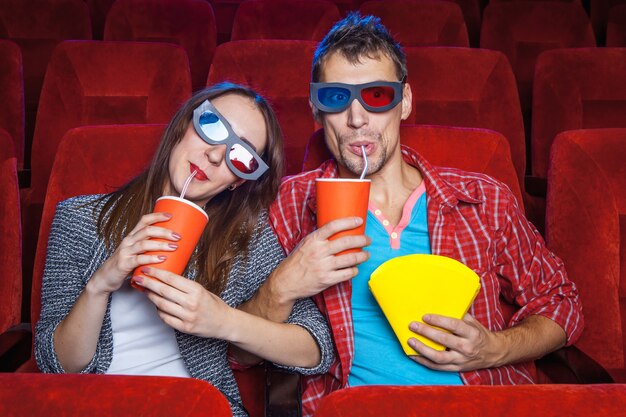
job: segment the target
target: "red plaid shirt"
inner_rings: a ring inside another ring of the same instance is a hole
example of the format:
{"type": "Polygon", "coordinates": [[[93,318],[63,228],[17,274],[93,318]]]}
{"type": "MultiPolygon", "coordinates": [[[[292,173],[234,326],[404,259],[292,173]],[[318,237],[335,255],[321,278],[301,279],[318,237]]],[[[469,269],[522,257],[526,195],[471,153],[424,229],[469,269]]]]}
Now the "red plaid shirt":
{"type": "MultiPolygon", "coordinates": [[[[432,253],[453,258],[472,268],[481,278],[481,289],[470,310],[471,315],[492,331],[499,331],[514,325],[530,315],[537,314],[550,318],[560,325],[566,332],[568,346],[578,338],[583,328],[583,320],[577,289],[567,278],[563,263],[546,248],[543,240],[536,230],[526,219],[515,198],[506,186],[488,176],[449,168],[435,168],[410,148],[402,147],[404,161],[418,168],[423,177],[426,188],[429,226],[432,253]],[[502,301],[519,307],[509,320],[502,301]]],[[[304,378],[303,413],[311,416],[322,396],[347,385],[354,352],[351,300],[351,282],[347,281],[329,288],[314,298],[316,303],[331,325],[336,347],[336,360],[327,374],[304,378]]],[[[324,163],[317,169],[288,178],[282,185],[277,199],[270,211],[270,219],[277,235],[287,254],[291,252],[304,237],[316,229],[315,177],[337,177],[336,163],[332,160],[324,163]]],[[[515,384],[532,383],[535,370],[532,362],[460,373],[465,384],[515,384]]]]}

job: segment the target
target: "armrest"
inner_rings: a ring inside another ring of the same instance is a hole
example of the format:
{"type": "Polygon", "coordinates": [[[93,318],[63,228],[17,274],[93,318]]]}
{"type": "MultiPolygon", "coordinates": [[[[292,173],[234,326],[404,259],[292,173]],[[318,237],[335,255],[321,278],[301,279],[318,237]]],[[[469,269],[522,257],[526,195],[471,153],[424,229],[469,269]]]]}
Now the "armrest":
{"type": "Polygon", "coordinates": [[[614,383],[613,379],[607,371],[596,361],[575,346],[571,346],[562,348],[543,357],[535,362],[538,369],[546,375],[554,384],[599,384],[614,383]]]}
{"type": "Polygon", "coordinates": [[[265,417],[300,417],[302,412],[301,395],[301,375],[294,373],[290,373],[279,369],[267,362],[266,371],[265,404],[265,417]]]}
{"type": "Polygon", "coordinates": [[[30,323],[22,323],[12,327],[0,335],[0,372],[13,372],[30,358],[32,343],[32,335],[30,323]]]}

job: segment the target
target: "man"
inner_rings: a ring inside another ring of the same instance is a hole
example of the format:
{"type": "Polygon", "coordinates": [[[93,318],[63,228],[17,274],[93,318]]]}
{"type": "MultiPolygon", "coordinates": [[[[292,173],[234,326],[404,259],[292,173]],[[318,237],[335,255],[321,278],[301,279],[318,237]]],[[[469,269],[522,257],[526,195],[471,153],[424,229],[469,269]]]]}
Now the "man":
{"type": "Polygon", "coordinates": [[[413,385],[418,384],[509,384],[532,383],[532,361],[578,338],[584,324],[576,287],[567,279],[562,262],[546,249],[544,242],[527,220],[507,187],[488,176],[443,168],[434,168],[416,152],[400,145],[399,124],[411,114],[411,93],[403,51],[376,18],[351,14],[332,28],[316,51],[312,70],[311,101],[315,117],[324,128],[325,141],[334,158],[317,169],[286,179],[271,212],[271,222],[290,260],[274,272],[262,288],[243,308],[276,321],[286,320],[297,298],[312,296],[331,324],[338,357],[328,374],[304,381],[303,412],[310,415],[322,396],[341,387],[369,384],[413,385]],[[408,343],[420,354],[407,358],[366,285],[372,270],[390,258],[411,253],[431,253],[455,258],[479,273],[482,287],[470,310],[462,320],[430,314],[423,317],[427,325],[412,321],[410,329],[447,347],[446,351],[436,351],[412,337],[408,343]],[[360,148],[364,146],[369,162],[367,177],[371,179],[370,203],[365,236],[346,237],[331,241],[327,239],[338,231],[356,227],[361,219],[351,218],[337,220],[315,231],[315,177],[358,177],[364,166],[360,148]],[[500,299],[520,307],[507,323],[500,299]],[[336,256],[343,249],[365,246],[364,251],[336,256]]]}

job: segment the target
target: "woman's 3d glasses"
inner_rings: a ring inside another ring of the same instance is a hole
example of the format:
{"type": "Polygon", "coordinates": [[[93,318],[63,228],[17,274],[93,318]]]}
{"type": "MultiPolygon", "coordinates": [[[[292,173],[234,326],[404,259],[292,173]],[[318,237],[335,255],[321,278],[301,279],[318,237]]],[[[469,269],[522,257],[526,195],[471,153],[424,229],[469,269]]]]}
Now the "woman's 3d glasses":
{"type": "Polygon", "coordinates": [[[392,82],[378,81],[363,84],[327,83],[311,83],[310,88],[310,100],[318,109],[324,112],[335,113],[341,112],[351,105],[353,100],[358,100],[365,109],[371,112],[385,112],[395,107],[402,99],[402,82],[392,82]]]}
{"type": "Polygon", "coordinates": [[[193,111],[193,124],[197,134],[207,143],[213,145],[226,145],[226,162],[230,170],[237,176],[243,179],[250,180],[256,180],[268,169],[267,165],[250,145],[237,136],[228,122],[207,99],[193,111]]]}

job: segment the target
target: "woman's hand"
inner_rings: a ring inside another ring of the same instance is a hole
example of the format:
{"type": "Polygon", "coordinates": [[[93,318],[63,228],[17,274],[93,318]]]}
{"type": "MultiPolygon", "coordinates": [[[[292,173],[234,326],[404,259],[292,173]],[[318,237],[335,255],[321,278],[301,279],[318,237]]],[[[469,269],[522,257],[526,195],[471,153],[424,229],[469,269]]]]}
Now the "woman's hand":
{"type": "Polygon", "coordinates": [[[163,262],[167,257],[163,255],[150,255],[144,253],[152,251],[174,251],[179,246],[175,243],[180,239],[180,235],[168,229],[153,226],[153,224],[171,219],[171,214],[160,212],[144,215],[133,229],[121,242],[115,251],[94,274],[90,281],[90,287],[100,293],[110,293],[119,289],[127,277],[138,267],[144,265],[163,262]],[[153,238],[162,238],[171,242],[151,240],[153,238]]]}
{"type": "Polygon", "coordinates": [[[202,337],[209,337],[229,340],[229,332],[235,327],[229,324],[229,320],[232,316],[233,309],[217,296],[207,290],[200,284],[178,275],[158,268],[150,267],[143,267],[142,271],[146,276],[134,276],[133,281],[143,288],[147,289],[146,295],[156,306],[160,317],[167,325],[182,332],[202,337]]]}

